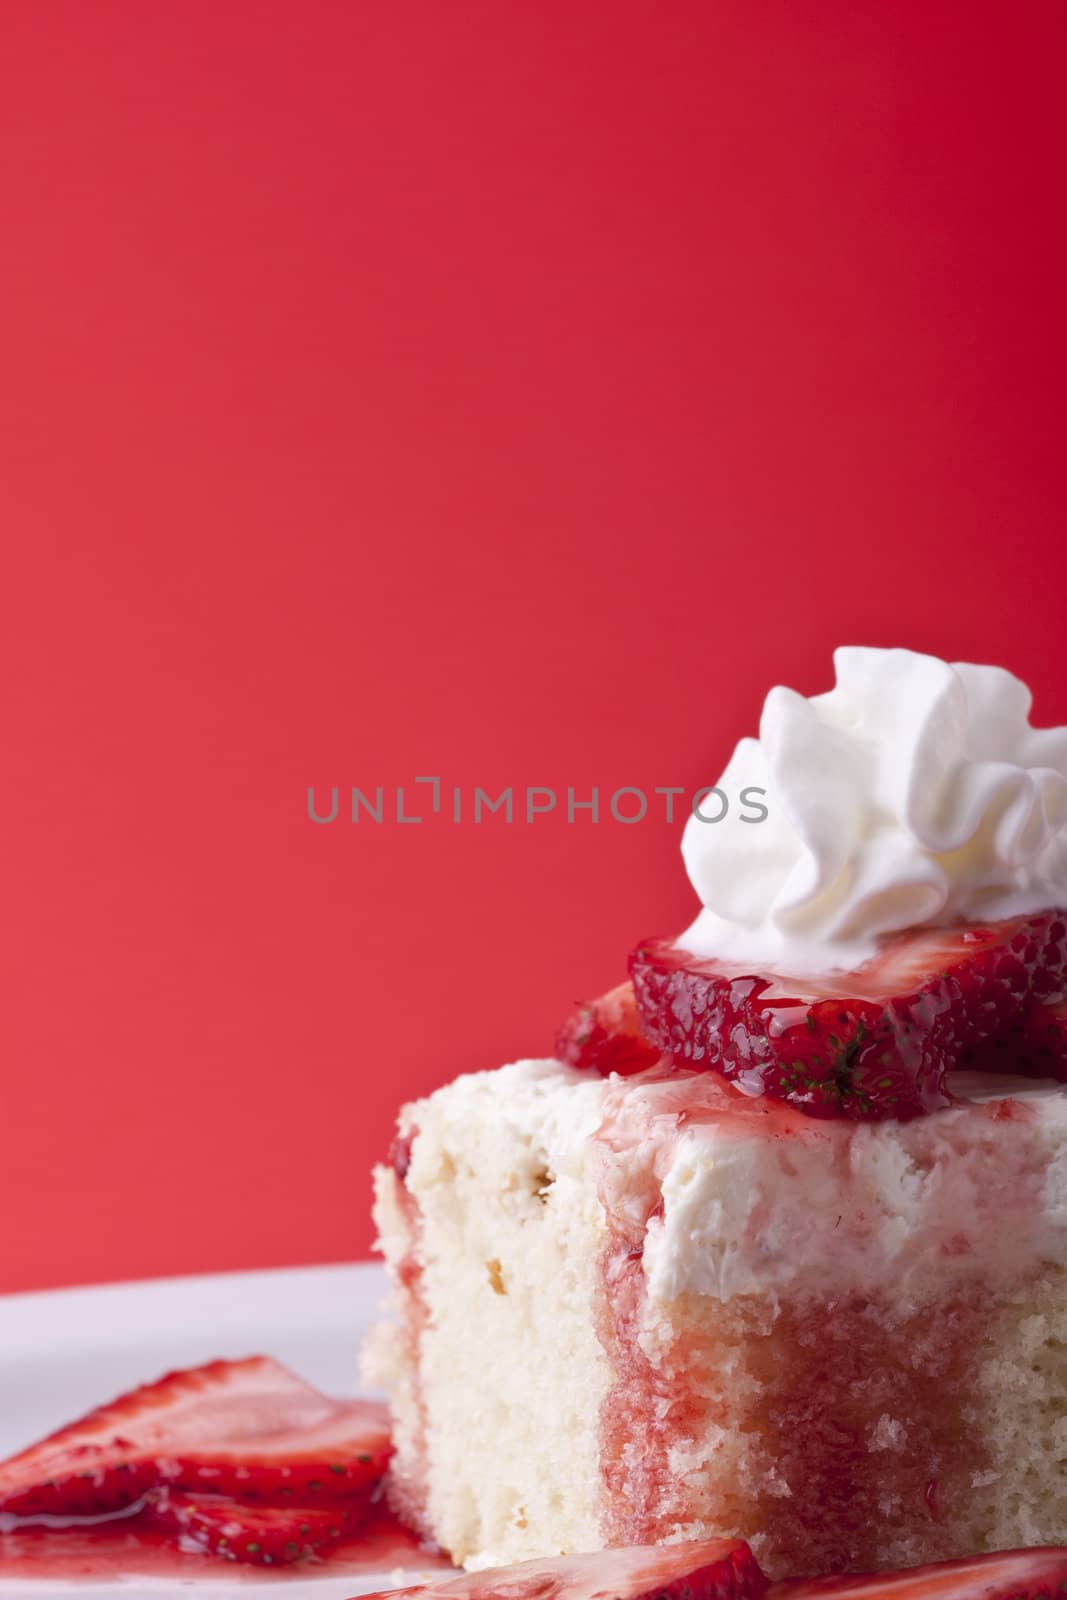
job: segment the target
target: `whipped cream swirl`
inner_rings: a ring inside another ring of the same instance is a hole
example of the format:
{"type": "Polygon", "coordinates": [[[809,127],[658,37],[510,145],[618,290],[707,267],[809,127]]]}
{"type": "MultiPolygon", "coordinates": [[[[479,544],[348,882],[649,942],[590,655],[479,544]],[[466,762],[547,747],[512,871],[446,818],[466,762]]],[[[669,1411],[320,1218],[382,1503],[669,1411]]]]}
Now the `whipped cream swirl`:
{"type": "Polygon", "coordinates": [[[730,796],[749,786],[766,789],[767,818],[750,824],[735,816],[714,825],[693,815],[686,826],[682,847],[686,868],[704,909],[678,942],[694,952],[797,977],[861,964],[892,931],[972,920],[992,920],[1067,903],[1067,728],[1039,729],[1030,725],[1031,693],[1018,678],[998,667],[948,663],[913,651],[847,647],[835,651],[836,687],[810,700],[784,687],[772,688],[765,701],[758,739],[742,739],[718,785],[730,796]]]}

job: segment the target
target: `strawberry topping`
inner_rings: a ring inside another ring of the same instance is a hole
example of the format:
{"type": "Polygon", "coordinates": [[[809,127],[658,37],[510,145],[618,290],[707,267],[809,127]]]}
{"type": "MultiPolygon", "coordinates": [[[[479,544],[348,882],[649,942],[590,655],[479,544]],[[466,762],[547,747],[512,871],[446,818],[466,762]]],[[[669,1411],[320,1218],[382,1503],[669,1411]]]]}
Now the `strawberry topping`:
{"type": "Polygon", "coordinates": [[[661,1052],[645,1037],[631,982],[624,982],[595,1001],[580,1004],[563,1025],[558,1035],[555,1046],[557,1058],[575,1067],[595,1070],[605,1076],[615,1073],[626,1076],[641,1072],[658,1061],[661,1052]]]}
{"type": "Polygon", "coordinates": [[[875,958],[853,972],[834,972],[817,981],[758,974],[694,955],[663,940],[640,945],[629,961],[644,1035],[675,1064],[715,1068],[746,1092],[789,1101],[814,1116],[865,1119],[913,1117],[951,1103],[945,1073],[962,1066],[984,1066],[992,1054],[997,1070],[1067,1079],[1067,913],[1054,911],[994,924],[924,930],[891,938],[875,958]]]}
{"type": "Polygon", "coordinates": [[[380,1592],[391,1597],[432,1596],[432,1600],[606,1600],[759,1600],[768,1584],[746,1542],[726,1539],[662,1545],[614,1548],[597,1553],[530,1561],[507,1567],[467,1573],[434,1585],[380,1592]]]}
{"type": "Polygon", "coordinates": [[[972,1557],[903,1570],[851,1576],[831,1576],[782,1582],[771,1586],[767,1600],[865,1600],[1057,1600],[1067,1589],[1067,1547],[1036,1547],[972,1557]]]}
{"type": "Polygon", "coordinates": [[[312,1506],[365,1500],[381,1477],[391,1451],[384,1409],[369,1401],[339,1401],[327,1397],[269,1358],[254,1357],[238,1361],[215,1361],[199,1368],[171,1373],[158,1381],[134,1390],[0,1464],[0,1511],[23,1516],[94,1516],[131,1506],[151,1488],[162,1486],[236,1496],[245,1501],[312,1506]]]}
{"type": "Polygon", "coordinates": [[[1030,1077],[1064,1080],[1067,1075],[1067,1002],[1051,1004],[1032,999],[1019,1007],[1009,1026],[992,1038],[965,1049],[960,1060],[960,1069],[998,1073],[1013,1072],[1030,1077]]]}
{"type": "Polygon", "coordinates": [[[1067,1547],[1042,1547],[994,1553],[895,1571],[789,1580],[769,1585],[745,1542],[723,1540],[609,1549],[601,1553],[557,1558],[464,1574],[438,1584],[379,1592],[366,1600],[433,1597],[442,1600],[606,1600],[762,1600],[939,1600],[1059,1600],[1067,1590],[1067,1547]]]}

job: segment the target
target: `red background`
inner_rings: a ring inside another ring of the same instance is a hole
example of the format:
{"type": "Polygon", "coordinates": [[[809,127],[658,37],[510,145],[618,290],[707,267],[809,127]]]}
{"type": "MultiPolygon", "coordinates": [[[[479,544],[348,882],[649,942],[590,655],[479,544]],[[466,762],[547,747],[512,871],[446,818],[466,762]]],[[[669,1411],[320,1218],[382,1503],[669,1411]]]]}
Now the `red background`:
{"type": "Polygon", "coordinates": [[[479,0],[155,5],[15,0],[4,8],[0,77],[4,225],[0,268],[2,596],[2,1287],[349,1257],[368,1251],[367,1174],[400,1098],[466,1069],[545,1049],[571,998],[611,983],[637,936],[679,928],[693,907],[668,826],[312,826],[306,786],[391,784],[434,772],[461,786],[711,783],[772,682],[827,688],[835,642],[901,643],[1013,666],[1035,686],[1037,721],[1067,720],[1063,537],[1065,21],[1062,5],[479,0]]]}

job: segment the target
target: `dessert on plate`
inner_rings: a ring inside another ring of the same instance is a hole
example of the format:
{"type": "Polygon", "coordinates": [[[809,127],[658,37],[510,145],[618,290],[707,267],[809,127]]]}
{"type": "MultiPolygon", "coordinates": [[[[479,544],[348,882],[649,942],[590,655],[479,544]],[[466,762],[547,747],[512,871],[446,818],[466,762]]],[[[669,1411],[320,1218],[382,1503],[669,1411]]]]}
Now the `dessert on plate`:
{"type": "Polygon", "coordinates": [[[720,784],[764,789],[765,821],[687,822],[682,852],[702,910],[678,940],[640,943],[630,957],[630,980],[566,1021],[553,1056],[469,1074],[402,1110],[391,1159],[376,1172],[376,1219],[400,1318],[375,1336],[368,1366],[389,1391],[395,1451],[388,1480],[395,1509],[460,1563],[473,1567],[637,1544],[744,1538],[769,1576],[867,1570],[1067,1540],[1067,880],[1067,730],[1031,727],[1029,691],[1007,672],[898,651],[838,650],[835,688],[811,699],[775,688],[764,705],[759,738],[741,741],[720,784]]]}

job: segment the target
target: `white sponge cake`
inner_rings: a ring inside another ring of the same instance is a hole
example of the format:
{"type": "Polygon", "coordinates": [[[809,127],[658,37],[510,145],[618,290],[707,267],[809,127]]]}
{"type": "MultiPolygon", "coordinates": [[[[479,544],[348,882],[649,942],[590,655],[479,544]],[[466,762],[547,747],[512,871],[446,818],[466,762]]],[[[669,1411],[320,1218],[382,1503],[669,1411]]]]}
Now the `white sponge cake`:
{"type": "Polygon", "coordinates": [[[369,1361],[390,1392],[396,1433],[391,1493],[398,1507],[458,1562],[477,1566],[645,1541],[744,1536],[771,1575],[903,1565],[983,1550],[1067,1540],[1067,1091],[1016,1080],[956,1080],[960,1104],[910,1122],[819,1121],[767,1098],[745,1098],[710,1073],[657,1071],[619,1080],[539,1060],[466,1076],[403,1110],[393,1162],[377,1171],[376,1224],[396,1290],[399,1321],[377,1330],[369,1361]]]}

